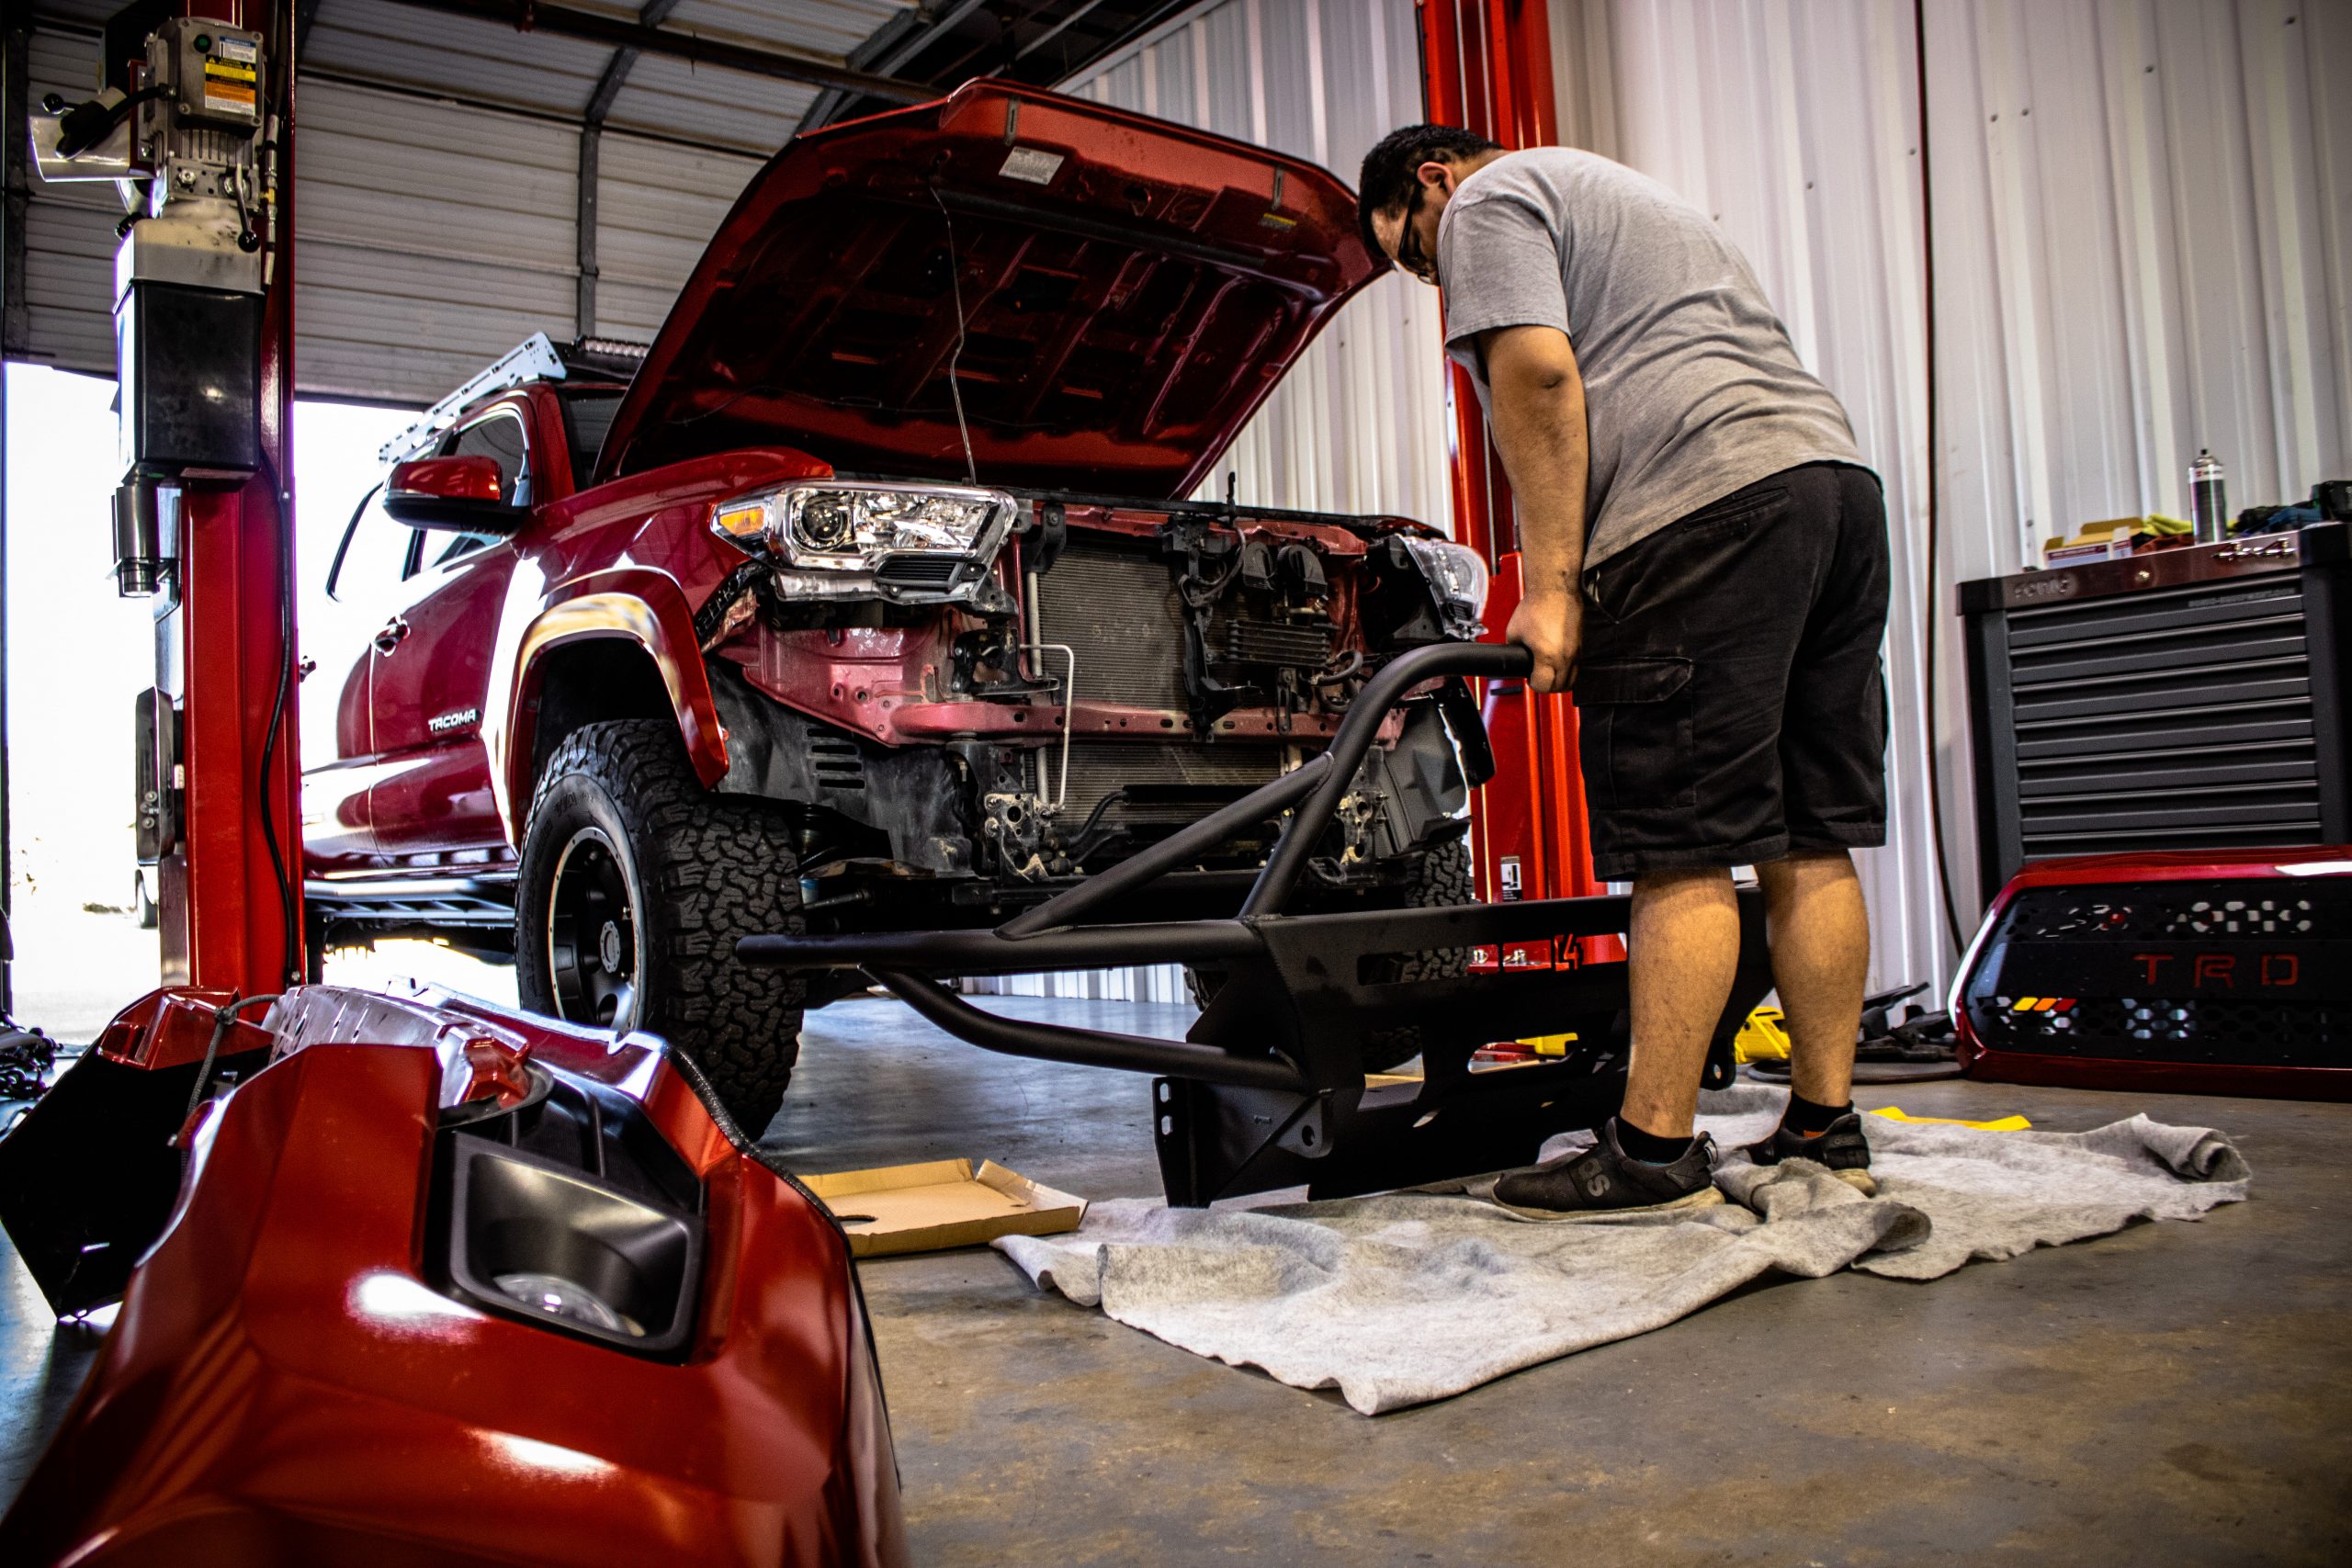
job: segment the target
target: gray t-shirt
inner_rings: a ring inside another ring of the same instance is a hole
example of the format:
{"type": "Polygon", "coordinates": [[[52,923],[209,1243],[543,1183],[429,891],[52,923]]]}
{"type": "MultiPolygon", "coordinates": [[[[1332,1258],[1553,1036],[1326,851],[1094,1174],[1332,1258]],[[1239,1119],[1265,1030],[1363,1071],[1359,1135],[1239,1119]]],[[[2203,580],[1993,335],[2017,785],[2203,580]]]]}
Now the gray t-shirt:
{"type": "Polygon", "coordinates": [[[1508,325],[1553,325],[1569,335],[1584,383],[1590,443],[1585,563],[1590,566],[1727,494],[1782,469],[1816,460],[1861,465],[1848,419],[1835,397],[1800,364],[1792,344],[1744,259],[1706,215],[1650,177],[1589,152],[1548,147],[1509,153],[1474,173],[1459,186],[1440,221],[1437,258],[1444,288],[1449,353],[1469,371],[1491,413],[1490,391],[1475,342],[1477,333],[1508,325]]]}

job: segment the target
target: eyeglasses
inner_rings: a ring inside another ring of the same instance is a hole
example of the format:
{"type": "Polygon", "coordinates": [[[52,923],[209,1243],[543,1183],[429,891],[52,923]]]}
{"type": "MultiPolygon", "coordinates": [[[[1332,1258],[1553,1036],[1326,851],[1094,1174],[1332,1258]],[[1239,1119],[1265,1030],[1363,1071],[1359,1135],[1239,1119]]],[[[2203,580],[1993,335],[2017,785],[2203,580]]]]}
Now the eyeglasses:
{"type": "Polygon", "coordinates": [[[1414,223],[1426,186],[1416,182],[1403,215],[1395,259],[1398,266],[1419,280],[1433,285],[1438,282],[1436,265],[1423,251],[1414,223]]]}

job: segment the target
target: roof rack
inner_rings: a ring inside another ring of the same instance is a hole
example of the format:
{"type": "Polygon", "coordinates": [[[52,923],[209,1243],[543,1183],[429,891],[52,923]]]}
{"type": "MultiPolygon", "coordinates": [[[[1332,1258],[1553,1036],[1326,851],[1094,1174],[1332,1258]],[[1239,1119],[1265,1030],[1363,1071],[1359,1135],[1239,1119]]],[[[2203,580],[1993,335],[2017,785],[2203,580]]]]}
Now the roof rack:
{"type": "Polygon", "coordinates": [[[484,397],[535,380],[563,380],[575,375],[591,379],[629,379],[647,356],[650,345],[610,338],[582,338],[560,349],[543,333],[538,332],[439,401],[379,449],[379,459],[389,464],[409,457],[444,434],[468,408],[484,397]]]}
{"type": "Polygon", "coordinates": [[[548,334],[538,332],[446,397],[379,449],[379,459],[389,464],[404,459],[447,430],[466,409],[485,396],[537,379],[563,380],[568,371],[548,334]]]}

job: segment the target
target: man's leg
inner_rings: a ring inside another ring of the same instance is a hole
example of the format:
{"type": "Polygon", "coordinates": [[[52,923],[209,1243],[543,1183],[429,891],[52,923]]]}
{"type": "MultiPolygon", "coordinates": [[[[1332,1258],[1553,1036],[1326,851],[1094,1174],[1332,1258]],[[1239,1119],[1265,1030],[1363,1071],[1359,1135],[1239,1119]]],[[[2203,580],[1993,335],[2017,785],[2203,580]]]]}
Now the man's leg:
{"type": "Polygon", "coordinates": [[[1864,901],[1847,850],[1810,848],[1758,866],[1765,895],[1774,978],[1792,1043],[1792,1098],[1779,1130],[1745,1150],[1754,1163],[1771,1166],[1792,1156],[1812,1160],[1868,1196],[1875,1193],[1867,1134],[1850,1105],[1852,1069],[1869,955],[1869,933],[1864,901]]]}
{"type": "MultiPolygon", "coordinates": [[[[1869,959],[1870,935],[1862,894],[1849,854],[1843,850],[1801,852],[1757,867],[1765,895],[1773,976],[1792,1044],[1792,1088],[1798,1098],[1819,1107],[1843,1108],[1850,1101],[1851,1077],[1869,959]]],[[[1820,1127],[1798,1127],[1799,1134],[1819,1133],[1820,1127]]]]}
{"type": "Polygon", "coordinates": [[[1633,1046],[1621,1122],[1654,1138],[1681,1140],[1690,1137],[1705,1057],[1733,983],[1739,949],[1739,916],[1729,871],[1711,868],[1651,874],[1634,882],[1628,949],[1633,1046]]]}

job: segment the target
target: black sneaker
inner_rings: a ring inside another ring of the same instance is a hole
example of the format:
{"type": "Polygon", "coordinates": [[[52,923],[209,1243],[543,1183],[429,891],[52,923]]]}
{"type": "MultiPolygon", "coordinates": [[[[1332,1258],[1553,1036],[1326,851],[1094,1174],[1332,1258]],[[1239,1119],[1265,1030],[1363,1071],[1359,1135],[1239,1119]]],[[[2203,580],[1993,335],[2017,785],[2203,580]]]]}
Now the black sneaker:
{"type": "Polygon", "coordinates": [[[1782,1125],[1770,1137],[1746,1146],[1744,1151],[1757,1166],[1772,1166],[1790,1158],[1803,1158],[1817,1163],[1866,1196],[1874,1196],[1878,1189],[1870,1170],[1870,1148],[1860,1114],[1850,1112],[1839,1118],[1820,1134],[1802,1138],[1782,1125]]]}
{"type": "Polygon", "coordinates": [[[1595,1147],[1499,1178],[1493,1193],[1497,1203],[1535,1218],[1593,1218],[1618,1214],[1701,1208],[1724,1202],[1712,1179],[1713,1139],[1699,1134],[1684,1156],[1663,1166],[1635,1160],[1623,1153],[1613,1119],[1602,1127],[1595,1147]]]}

